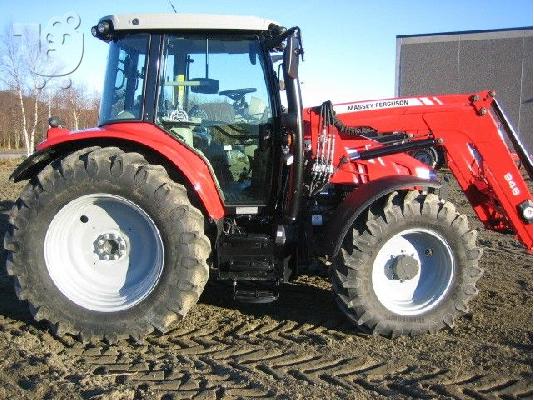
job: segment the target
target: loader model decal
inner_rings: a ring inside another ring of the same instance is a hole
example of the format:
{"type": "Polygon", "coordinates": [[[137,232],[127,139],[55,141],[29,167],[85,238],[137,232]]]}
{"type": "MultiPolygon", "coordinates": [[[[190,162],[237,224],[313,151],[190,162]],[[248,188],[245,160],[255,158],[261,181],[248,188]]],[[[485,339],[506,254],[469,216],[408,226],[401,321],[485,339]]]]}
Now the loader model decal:
{"type": "Polygon", "coordinates": [[[396,99],[388,99],[368,101],[359,102],[335,105],[334,109],[337,114],[339,114],[362,111],[367,111],[391,108],[412,106],[435,105],[440,105],[444,104],[435,96],[431,98],[427,97],[396,99]]]}
{"type": "Polygon", "coordinates": [[[508,173],[504,175],[504,179],[507,181],[510,188],[514,196],[518,196],[521,194],[520,190],[515,182],[511,173],[508,173]]]}

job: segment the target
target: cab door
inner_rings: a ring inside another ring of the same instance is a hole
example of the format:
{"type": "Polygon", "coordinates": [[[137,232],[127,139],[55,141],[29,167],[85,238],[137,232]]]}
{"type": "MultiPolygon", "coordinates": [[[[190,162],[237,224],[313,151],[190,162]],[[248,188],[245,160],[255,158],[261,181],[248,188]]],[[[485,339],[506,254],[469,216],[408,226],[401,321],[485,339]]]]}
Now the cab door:
{"type": "Polygon", "coordinates": [[[272,158],[273,102],[269,90],[267,68],[263,54],[260,41],[255,37],[224,35],[201,36],[197,35],[165,35],[163,42],[163,57],[160,69],[160,79],[156,123],[193,151],[207,160],[226,206],[263,206],[269,203],[271,195],[273,162],[272,158]]]}

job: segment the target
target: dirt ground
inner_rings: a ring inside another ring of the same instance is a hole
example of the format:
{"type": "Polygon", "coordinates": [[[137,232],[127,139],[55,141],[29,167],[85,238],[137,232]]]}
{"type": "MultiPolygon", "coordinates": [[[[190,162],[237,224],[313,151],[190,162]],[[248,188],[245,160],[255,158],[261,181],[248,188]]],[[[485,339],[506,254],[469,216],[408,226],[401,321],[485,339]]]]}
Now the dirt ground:
{"type": "MultiPolygon", "coordinates": [[[[472,304],[471,313],[460,320],[454,330],[415,338],[386,339],[355,333],[335,306],[326,275],[319,272],[303,276],[283,289],[278,302],[268,305],[242,305],[232,302],[230,290],[219,284],[210,284],[197,307],[191,312],[180,328],[166,335],[153,335],[140,343],[125,340],[111,346],[105,343],[83,344],[72,338],[57,339],[50,334],[45,325],[33,322],[26,304],[17,300],[10,279],[5,273],[2,250],[0,281],[0,398],[87,399],[224,399],[237,398],[314,399],[425,398],[509,399],[532,398],[532,259],[512,237],[482,231],[478,239],[485,252],[481,262],[486,272],[479,284],[480,294],[472,304]]],[[[9,183],[7,179],[16,161],[0,162],[0,230],[5,231],[8,211],[23,185],[9,183]]],[[[480,227],[461,194],[453,187],[449,196],[462,212],[468,213],[472,226],[480,227]]]]}

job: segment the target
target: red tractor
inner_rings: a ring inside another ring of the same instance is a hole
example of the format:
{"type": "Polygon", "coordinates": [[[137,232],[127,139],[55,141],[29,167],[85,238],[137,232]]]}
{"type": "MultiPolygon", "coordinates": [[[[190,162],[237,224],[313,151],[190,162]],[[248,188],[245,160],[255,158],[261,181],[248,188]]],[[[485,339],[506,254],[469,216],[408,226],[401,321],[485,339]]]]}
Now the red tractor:
{"type": "Polygon", "coordinates": [[[79,131],[65,130],[56,118],[51,118],[47,137],[13,173],[13,181],[30,180],[12,210],[4,247],[8,251],[7,270],[14,278],[17,297],[28,301],[35,320],[47,320],[56,334],[78,334],[82,340],[142,337],[155,329],[164,332],[175,327],[198,300],[209,278],[231,282],[237,301],[268,302],[278,298],[278,286],[296,276],[299,267],[321,257],[330,268],[333,290],[340,308],[359,328],[385,336],[414,335],[453,325],[454,318],[466,312],[483,271],[477,264],[482,254],[465,215],[458,214],[454,205],[440,197],[440,186],[434,170],[410,155],[420,149],[438,148],[481,221],[488,229],[514,233],[530,251],[532,247],[532,199],[510,147],[532,179],[532,162],[492,93],[401,98],[333,105],[328,101],[317,107],[303,109],[298,77],[299,58],[304,54],[299,27],[287,29],[260,18],[169,14],[104,16],[91,32],[110,46],[98,128],[79,131]]]}

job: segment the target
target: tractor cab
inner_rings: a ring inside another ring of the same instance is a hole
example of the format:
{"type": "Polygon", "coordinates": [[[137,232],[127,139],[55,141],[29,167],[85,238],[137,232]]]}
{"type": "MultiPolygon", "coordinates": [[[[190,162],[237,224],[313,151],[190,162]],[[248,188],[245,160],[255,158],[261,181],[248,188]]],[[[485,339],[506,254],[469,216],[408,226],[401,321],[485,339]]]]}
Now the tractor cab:
{"type": "MultiPolygon", "coordinates": [[[[286,168],[288,163],[275,161],[287,157],[288,148],[283,149],[281,130],[282,110],[278,77],[273,67],[272,55],[285,49],[284,85],[287,89],[288,113],[299,116],[302,108],[297,79],[297,53],[300,43],[297,29],[287,30],[271,21],[253,17],[196,15],[125,15],[104,17],[92,30],[93,35],[109,43],[109,56],[101,105],[99,125],[103,126],[123,122],[146,122],[156,125],[206,162],[226,211],[230,213],[256,215],[277,206],[277,194],[291,175],[301,176],[286,168]]],[[[287,217],[295,216],[298,198],[288,198],[285,204],[278,204],[287,217]]],[[[300,118],[294,118],[297,130],[301,124],[300,118]]]]}

